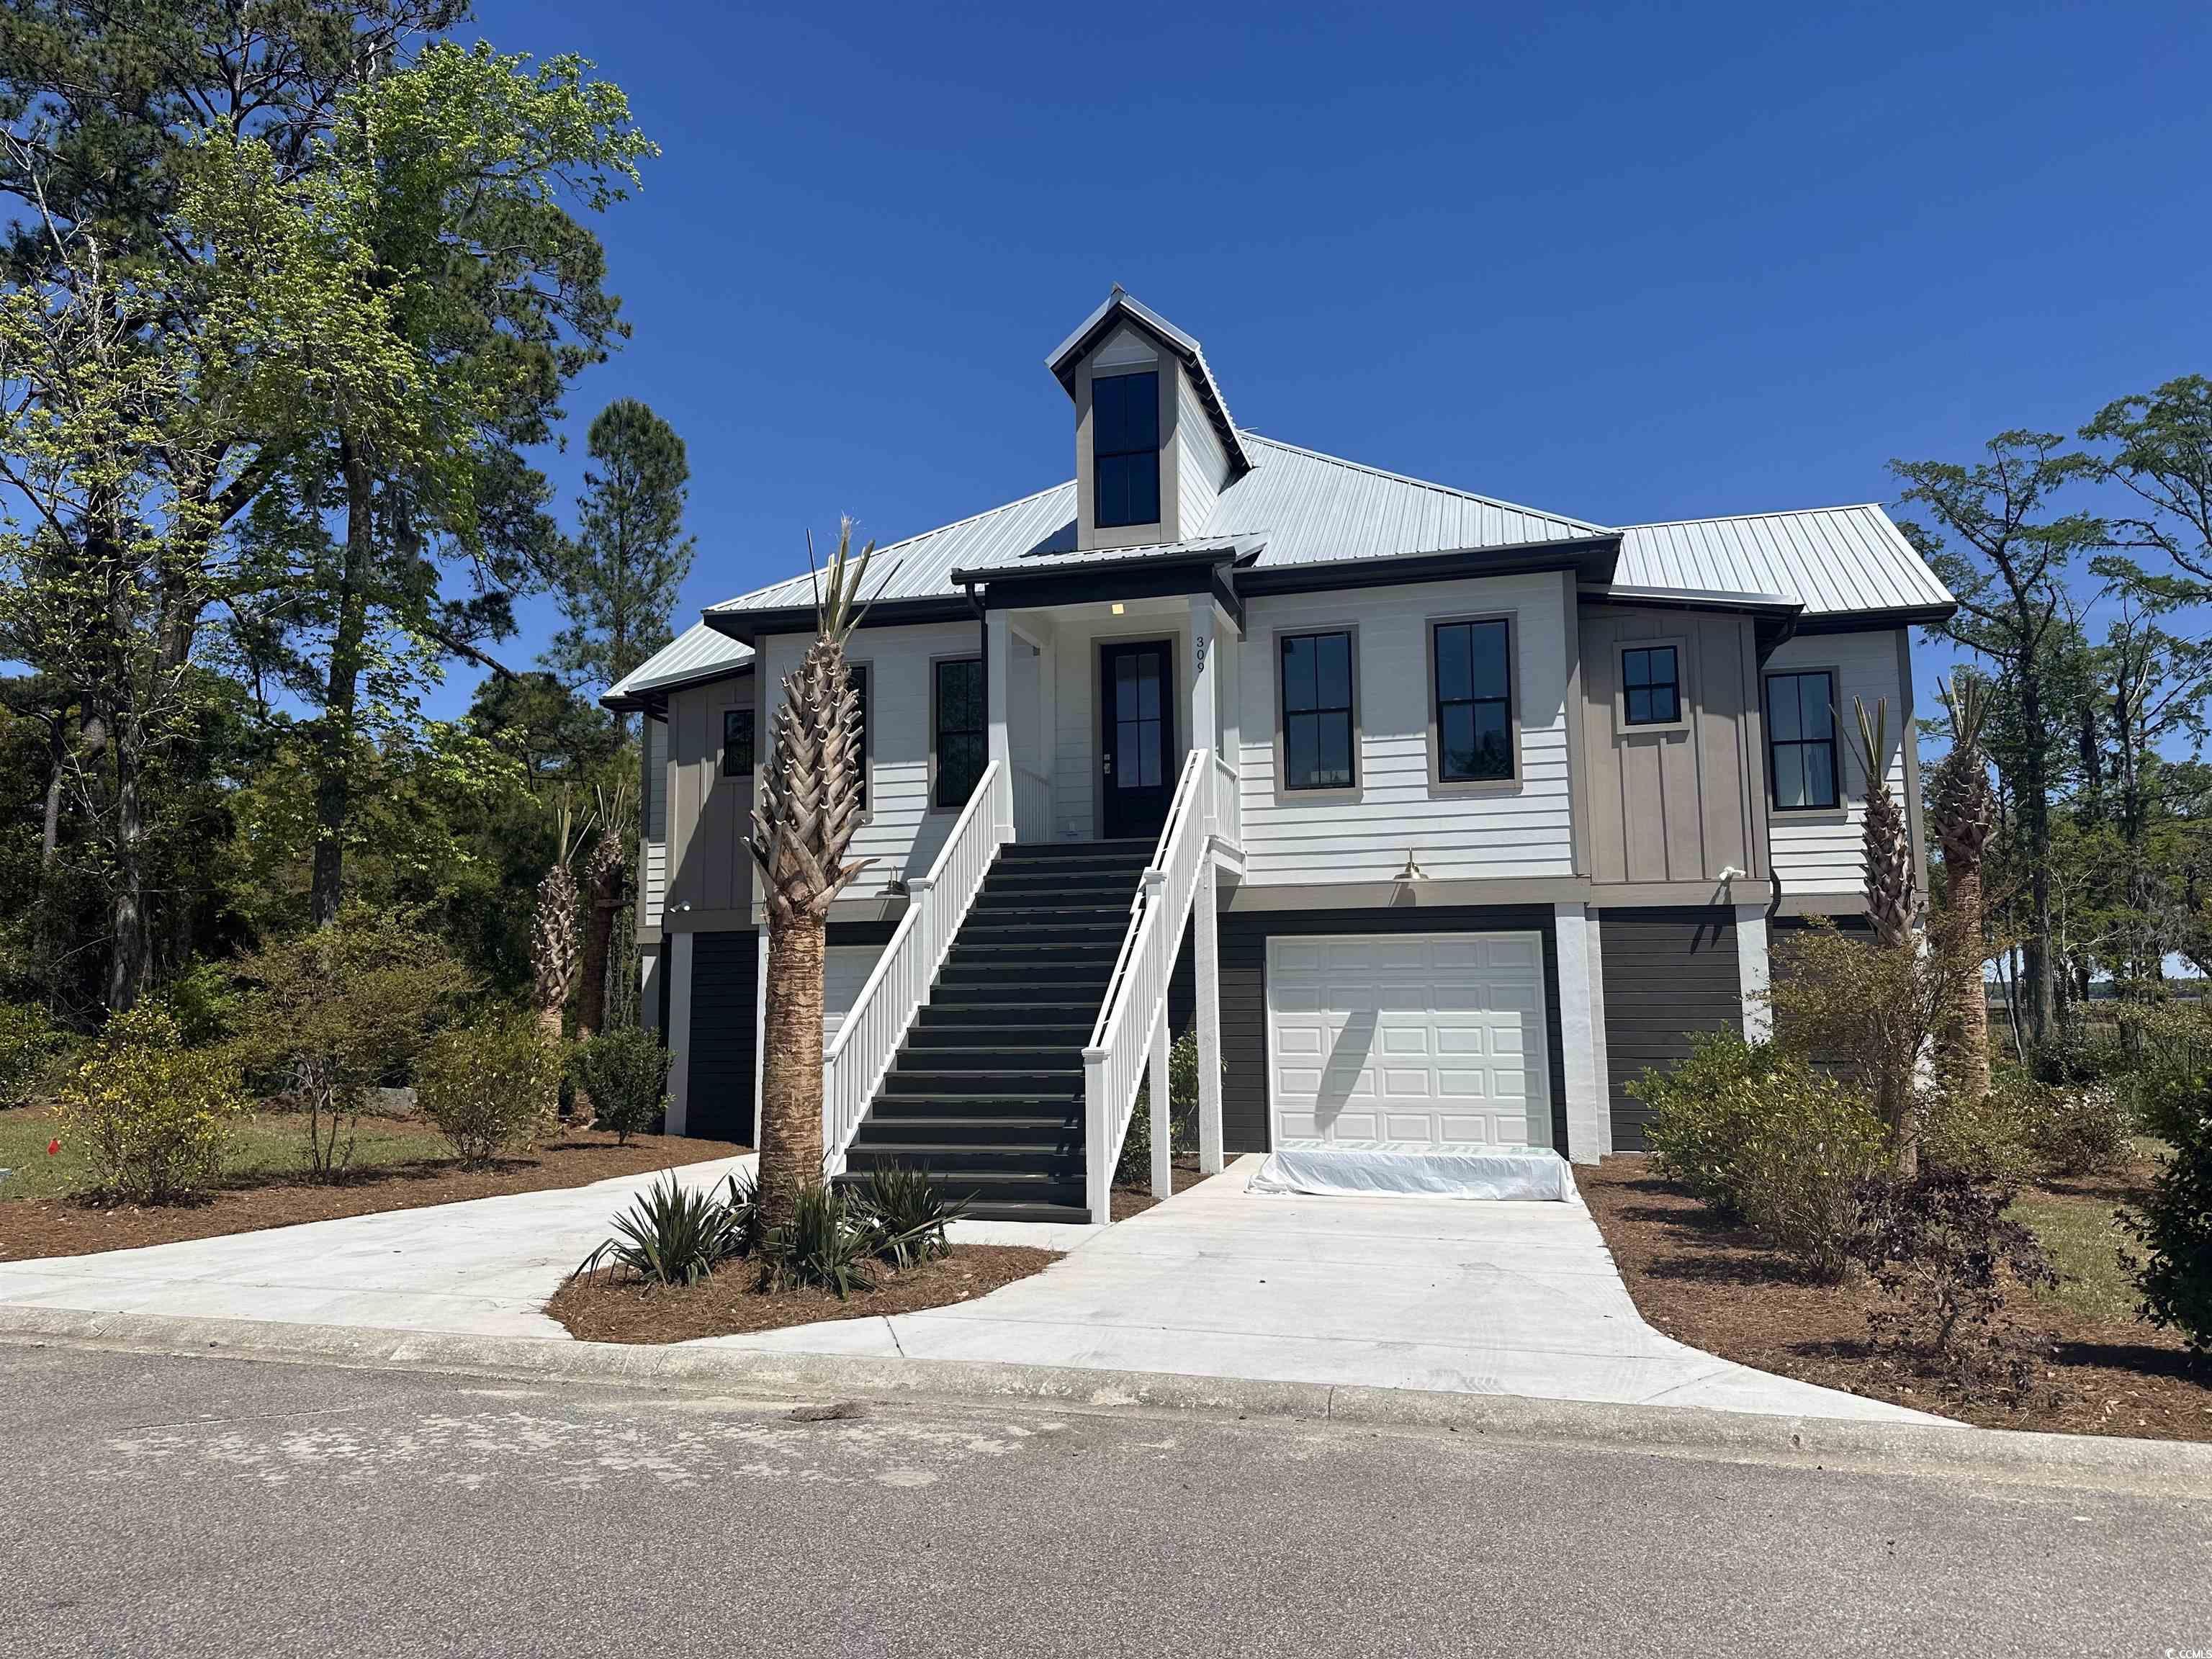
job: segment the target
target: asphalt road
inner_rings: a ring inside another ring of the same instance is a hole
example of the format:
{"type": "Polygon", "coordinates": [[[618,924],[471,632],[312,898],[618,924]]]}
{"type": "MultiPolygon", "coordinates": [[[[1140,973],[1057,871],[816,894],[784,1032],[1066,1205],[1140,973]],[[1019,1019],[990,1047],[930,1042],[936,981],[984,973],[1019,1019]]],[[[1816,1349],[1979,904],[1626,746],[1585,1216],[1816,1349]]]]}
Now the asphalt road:
{"type": "Polygon", "coordinates": [[[787,1404],[485,1382],[401,1372],[0,1346],[0,1655],[1264,1655],[2199,1654],[2212,1659],[2212,1493],[2188,1501],[1921,1475],[1849,1473],[1492,1441],[1465,1434],[905,1403],[842,1420],[793,1422],[787,1404]]]}

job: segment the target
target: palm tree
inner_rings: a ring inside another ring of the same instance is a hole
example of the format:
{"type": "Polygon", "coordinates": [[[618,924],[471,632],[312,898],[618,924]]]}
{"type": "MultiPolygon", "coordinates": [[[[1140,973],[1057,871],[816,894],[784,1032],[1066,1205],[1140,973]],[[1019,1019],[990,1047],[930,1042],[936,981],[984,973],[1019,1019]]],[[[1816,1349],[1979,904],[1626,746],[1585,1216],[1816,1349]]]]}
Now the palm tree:
{"type": "Polygon", "coordinates": [[[1890,1128],[1896,1172],[1908,1180],[1917,1173],[1918,1145],[1918,1066],[1927,1026],[1923,992],[1929,981],[1915,937],[1917,902],[1909,832],[1903,808],[1887,781],[1887,701],[1882,698],[1870,717],[1863,701],[1855,699],[1856,757],[1866,779],[1866,810],[1863,830],[1864,893],[1876,951],[1872,978],[1881,1006],[1869,1010],[1877,1110],[1890,1128]]]}
{"type": "MultiPolygon", "coordinates": [[[[573,809],[564,793],[556,813],[556,850],[554,862],[538,885],[532,921],[530,951],[532,972],[532,1003],[539,1029],[548,1048],[556,1052],[562,1039],[564,1011],[579,975],[578,922],[580,892],[571,860],[580,830],[574,818],[573,809]]],[[[549,1117],[557,1113],[557,1097],[549,1109],[549,1117]]]]}
{"type": "Polygon", "coordinates": [[[823,1172],[823,978],[826,921],[833,899],[869,861],[847,862],[846,854],[862,812],[862,716],[846,656],[846,643],[866,609],[859,598],[875,544],[851,555],[851,520],[842,521],[837,547],[817,583],[817,636],[798,668],[785,678],[772,724],[770,758],[761,774],[749,846],[761,874],[769,933],[763,1056],[758,1185],[764,1221],[779,1225],[790,1220],[801,1191],[819,1184],[823,1172]]]}
{"type": "Polygon", "coordinates": [[[1855,700],[1857,744],[1856,755],[1867,779],[1867,805],[1863,832],[1864,886],[1869,917],[1878,943],[1890,947],[1911,949],[1917,903],[1909,833],[1905,814],[1886,777],[1887,699],[1880,699],[1870,718],[1862,700],[1855,700]]]}
{"type": "Polygon", "coordinates": [[[1951,728],[1951,750],[1934,772],[1929,789],[1929,806],[1942,849],[1947,881],[1945,946],[1955,953],[1961,966],[1952,984],[1951,1006],[1945,1022],[1945,1046],[1952,1083],[1970,1099],[1979,1099],[1991,1086],[1985,988],[1982,974],[1984,859],[1999,826],[1998,805],[1988,777],[1981,737],[1991,707],[1989,682],[1961,671],[1939,688],[1951,728]]]}

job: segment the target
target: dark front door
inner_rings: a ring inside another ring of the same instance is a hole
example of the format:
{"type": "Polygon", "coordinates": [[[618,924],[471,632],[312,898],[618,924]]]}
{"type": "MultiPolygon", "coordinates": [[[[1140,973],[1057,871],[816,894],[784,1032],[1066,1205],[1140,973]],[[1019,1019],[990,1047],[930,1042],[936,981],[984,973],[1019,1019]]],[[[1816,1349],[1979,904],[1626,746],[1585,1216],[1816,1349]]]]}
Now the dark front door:
{"type": "Polygon", "coordinates": [[[1102,781],[1104,792],[1103,833],[1107,839],[1157,837],[1164,824],[1176,778],[1172,753],[1175,732],[1170,641],[1108,644],[1100,647],[1102,781]]]}

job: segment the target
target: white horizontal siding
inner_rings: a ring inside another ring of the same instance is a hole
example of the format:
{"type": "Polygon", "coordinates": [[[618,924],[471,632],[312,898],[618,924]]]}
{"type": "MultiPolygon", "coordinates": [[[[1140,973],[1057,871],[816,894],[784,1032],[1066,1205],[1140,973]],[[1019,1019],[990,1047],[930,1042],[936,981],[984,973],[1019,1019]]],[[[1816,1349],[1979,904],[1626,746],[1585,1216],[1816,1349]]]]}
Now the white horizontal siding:
{"type": "MultiPolygon", "coordinates": [[[[1764,675],[1825,667],[1837,676],[1835,714],[1844,805],[1837,813],[1769,813],[1771,860],[1786,897],[1817,894],[1857,895],[1863,891],[1863,842],[1866,792],[1864,769],[1851,758],[1856,750],[1855,700],[1863,701],[1871,716],[1879,700],[1887,700],[1886,776],[1901,806],[1905,800],[1905,760],[1901,739],[1910,705],[1899,677],[1899,641],[1895,631],[1811,635],[1791,640],[1778,648],[1765,665],[1760,694],[1764,710],[1764,675]]],[[[1762,787],[1767,764],[1761,755],[1762,787]]]]}
{"type": "Polygon", "coordinates": [[[1227,458],[1218,434],[1188,373],[1179,373],[1176,438],[1177,447],[1177,535],[1185,540],[1194,537],[1211,515],[1227,471],[1227,458]]]}
{"type": "Polygon", "coordinates": [[[1249,603],[1240,678],[1243,834],[1250,884],[1385,880],[1401,868],[1410,850],[1431,878],[1538,878],[1572,874],[1563,581],[1555,573],[1262,599],[1249,603]],[[1522,775],[1518,787],[1500,793],[1443,790],[1432,786],[1429,750],[1428,624],[1433,618],[1509,611],[1514,614],[1522,775]],[[1276,754],[1278,634],[1347,626],[1358,629],[1356,714],[1360,729],[1358,795],[1304,799],[1279,793],[1276,754]]]}
{"type": "Polygon", "coordinates": [[[645,787],[641,826],[638,910],[640,921],[647,927],[657,927],[662,919],[666,879],[667,738],[665,722],[647,717],[641,721],[645,787]]]}
{"type": "Polygon", "coordinates": [[[823,984],[823,1038],[825,1046],[833,1040],[880,957],[884,946],[878,944],[830,946],[824,952],[823,984]]]}

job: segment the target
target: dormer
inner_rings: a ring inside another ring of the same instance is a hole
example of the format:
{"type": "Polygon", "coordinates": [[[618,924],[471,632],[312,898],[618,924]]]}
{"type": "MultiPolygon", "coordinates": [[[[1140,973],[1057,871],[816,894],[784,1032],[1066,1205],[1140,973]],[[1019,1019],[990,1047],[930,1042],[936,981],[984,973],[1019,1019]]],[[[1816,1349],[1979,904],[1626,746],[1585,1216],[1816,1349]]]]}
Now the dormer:
{"type": "Polygon", "coordinates": [[[1117,288],[1047,361],[1076,406],[1079,550],[1105,550],[1176,543],[1201,534],[1217,497],[1251,465],[1198,342],[1117,288]]]}

